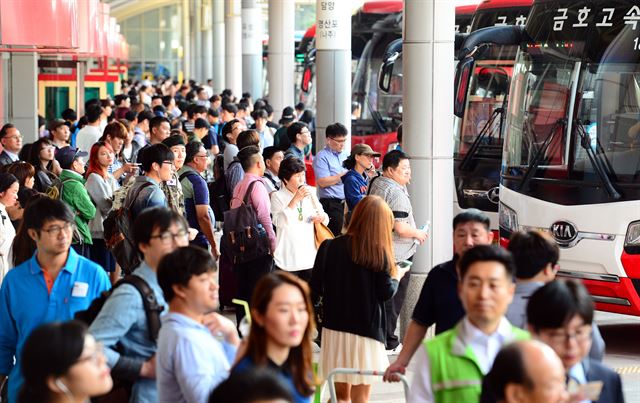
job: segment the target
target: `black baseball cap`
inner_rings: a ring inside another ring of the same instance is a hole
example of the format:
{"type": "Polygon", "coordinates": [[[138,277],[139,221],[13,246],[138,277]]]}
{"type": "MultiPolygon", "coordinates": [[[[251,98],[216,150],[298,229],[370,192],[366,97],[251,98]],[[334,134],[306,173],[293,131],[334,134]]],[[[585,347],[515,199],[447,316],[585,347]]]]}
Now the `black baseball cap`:
{"type": "Polygon", "coordinates": [[[283,109],[281,118],[280,119],[280,124],[287,122],[293,121],[295,117],[293,108],[289,106],[288,106],[283,109]]]}
{"type": "Polygon", "coordinates": [[[206,120],[202,118],[198,118],[197,120],[196,118],[194,125],[194,129],[200,129],[204,128],[209,129],[210,127],[210,125],[207,120],[206,120]]]}

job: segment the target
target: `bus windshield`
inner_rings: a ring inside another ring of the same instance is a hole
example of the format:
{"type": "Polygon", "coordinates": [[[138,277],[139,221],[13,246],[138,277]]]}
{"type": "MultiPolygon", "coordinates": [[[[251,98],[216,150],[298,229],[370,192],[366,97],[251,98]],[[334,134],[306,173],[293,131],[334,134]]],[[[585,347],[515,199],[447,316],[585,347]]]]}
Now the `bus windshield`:
{"type": "Polygon", "coordinates": [[[506,178],[513,179],[527,175],[534,179],[576,181],[596,184],[602,181],[602,172],[614,184],[640,184],[640,65],[633,63],[592,63],[559,56],[551,50],[545,51],[532,45],[527,52],[520,52],[515,66],[507,119],[507,140],[503,173],[506,178]]]}

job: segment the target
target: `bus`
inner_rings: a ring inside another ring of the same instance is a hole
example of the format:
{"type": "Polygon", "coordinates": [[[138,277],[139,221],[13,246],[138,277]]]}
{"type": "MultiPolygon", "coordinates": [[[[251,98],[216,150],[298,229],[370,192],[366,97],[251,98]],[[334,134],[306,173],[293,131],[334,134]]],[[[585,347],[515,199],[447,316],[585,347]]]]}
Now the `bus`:
{"type": "MultiPolygon", "coordinates": [[[[506,239],[516,230],[540,230],[549,233],[561,248],[559,276],[582,280],[592,295],[599,310],[640,316],[640,27],[640,5],[634,1],[586,0],[535,0],[525,28],[507,35],[519,49],[514,66],[506,118],[500,192],[500,235],[506,239]]],[[[494,37],[505,36],[505,32],[495,31],[494,37]]]]}
{"type": "MultiPolygon", "coordinates": [[[[474,52],[474,65],[462,83],[459,76],[455,87],[454,122],[454,215],[467,208],[477,208],[487,213],[491,220],[491,227],[498,240],[498,212],[500,168],[502,156],[502,128],[504,124],[504,110],[508,96],[511,74],[518,46],[493,44],[484,48],[479,52],[474,48],[465,50],[467,35],[456,35],[456,53],[463,53],[457,56],[465,57],[467,52],[474,52]]],[[[464,12],[473,12],[467,30],[457,30],[462,34],[474,33],[487,27],[512,26],[524,26],[531,7],[532,0],[484,0],[478,6],[456,7],[456,26],[464,12]]],[[[401,60],[400,54],[388,48],[385,63],[387,75],[392,68],[395,74],[401,73],[401,67],[394,66],[401,60]]],[[[390,78],[383,76],[379,86],[385,90],[390,78]]],[[[471,38],[472,42],[477,34],[472,34],[471,38]]]]}

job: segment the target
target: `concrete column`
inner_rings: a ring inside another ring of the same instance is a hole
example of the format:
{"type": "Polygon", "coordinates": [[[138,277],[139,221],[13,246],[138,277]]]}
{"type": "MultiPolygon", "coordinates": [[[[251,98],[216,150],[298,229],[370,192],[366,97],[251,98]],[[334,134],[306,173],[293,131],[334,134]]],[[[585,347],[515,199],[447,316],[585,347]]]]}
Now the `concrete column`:
{"type": "Polygon", "coordinates": [[[213,56],[213,39],[212,20],[213,16],[211,0],[204,0],[201,12],[202,26],[202,67],[203,83],[206,83],[206,80],[213,78],[212,60],[213,56]]]}
{"type": "Polygon", "coordinates": [[[212,38],[213,42],[212,47],[212,57],[211,62],[213,85],[213,91],[217,94],[221,93],[225,86],[225,25],[224,2],[220,0],[213,0],[212,5],[212,38]]]}
{"type": "Polygon", "coordinates": [[[256,0],[242,0],[242,75],[243,91],[249,91],[254,99],[262,98],[262,71],[263,67],[262,56],[262,39],[261,41],[262,27],[261,10],[258,8],[256,0]]]}
{"type": "Polygon", "coordinates": [[[271,0],[269,4],[269,25],[268,66],[269,100],[274,109],[274,121],[279,121],[283,107],[294,105],[294,49],[295,45],[294,30],[295,8],[294,0],[271,0]]]}
{"type": "MultiPolygon", "coordinates": [[[[316,11],[317,18],[316,23],[316,107],[317,111],[316,122],[316,151],[325,147],[325,130],[328,125],[338,122],[343,124],[350,129],[351,121],[350,105],[351,101],[351,3],[347,2],[317,0],[316,11]]],[[[351,145],[349,137],[344,151],[348,153],[351,145]]]]}
{"type": "Polygon", "coordinates": [[[77,63],[76,74],[76,112],[79,117],[85,114],[84,106],[85,100],[85,77],[87,69],[87,62],[83,60],[79,60],[77,63]]]}
{"type": "Polygon", "coordinates": [[[191,46],[190,13],[190,4],[189,0],[182,0],[182,26],[183,66],[184,79],[187,80],[191,77],[191,46]]]}
{"type": "Polygon", "coordinates": [[[20,131],[24,139],[24,144],[38,140],[38,73],[37,62],[38,58],[37,53],[33,52],[27,53],[11,53],[10,75],[11,95],[9,100],[10,106],[9,122],[13,123],[20,131]]]}
{"type": "Polygon", "coordinates": [[[405,0],[404,13],[403,73],[404,80],[403,121],[404,150],[411,156],[413,182],[409,189],[417,225],[422,225],[427,221],[431,221],[431,232],[426,243],[418,248],[414,261],[408,293],[401,315],[401,334],[405,329],[427,273],[435,265],[451,259],[453,252],[452,246],[453,192],[453,116],[452,112],[453,94],[453,80],[454,34],[452,28],[455,18],[454,3],[449,0],[405,0]]]}
{"type": "Polygon", "coordinates": [[[194,42],[194,51],[192,60],[194,61],[193,68],[194,73],[192,78],[202,83],[203,75],[203,58],[202,39],[203,39],[201,22],[202,18],[201,14],[202,6],[202,0],[194,0],[193,4],[194,8],[191,16],[192,20],[192,35],[194,42]]]}
{"type": "Polygon", "coordinates": [[[241,14],[241,4],[240,0],[225,0],[225,39],[226,43],[225,50],[225,77],[226,87],[231,89],[236,97],[240,97],[242,92],[242,37],[241,14]]]}

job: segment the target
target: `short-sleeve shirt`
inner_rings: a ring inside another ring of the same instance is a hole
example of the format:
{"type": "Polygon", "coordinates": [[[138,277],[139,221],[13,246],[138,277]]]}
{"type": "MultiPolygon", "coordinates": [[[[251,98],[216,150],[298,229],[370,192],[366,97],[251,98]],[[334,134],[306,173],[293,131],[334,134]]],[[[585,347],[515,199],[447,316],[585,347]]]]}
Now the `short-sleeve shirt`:
{"type": "MultiPolygon", "coordinates": [[[[370,195],[377,195],[384,199],[394,213],[395,221],[401,222],[409,224],[412,228],[416,228],[415,221],[409,196],[406,187],[391,179],[381,176],[372,180],[369,185],[370,189],[370,195]]],[[[416,249],[416,245],[413,238],[400,237],[397,233],[393,233],[394,252],[396,261],[402,261],[408,259],[415,254],[416,249]]]]}
{"type": "MultiPolygon", "coordinates": [[[[346,154],[335,152],[328,146],[318,152],[313,162],[313,167],[316,180],[324,177],[334,176],[346,171],[346,170],[342,165],[346,158],[346,154]]],[[[318,195],[320,199],[325,198],[330,198],[342,200],[345,199],[343,182],[338,183],[327,187],[326,188],[318,187],[318,195]]]]}
{"type": "Polygon", "coordinates": [[[418,300],[413,311],[412,320],[426,327],[436,324],[436,335],[452,328],[464,317],[465,312],[457,291],[458,276],[455,268],[456,262],[456,257],[452,260],[434,267],[429,273],[424,283],[418,300]]]}
{"type": "MultiPolygon", "coordinates": [[[[181,179],[180,181],[184,196],[186,213],[186,217],[190,227],[199,231],[192,243],[206,248],[210,245],[198,222],[196,208],[197,205],[204,205],[209,206],[210,196],[206,181],[201,175],[188,165],[184,165],[178,173],[181,179]]],[[[212,222],[215,223],[215,218],[210,207],[209,212],[212,222]]]]}

